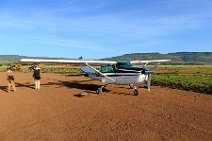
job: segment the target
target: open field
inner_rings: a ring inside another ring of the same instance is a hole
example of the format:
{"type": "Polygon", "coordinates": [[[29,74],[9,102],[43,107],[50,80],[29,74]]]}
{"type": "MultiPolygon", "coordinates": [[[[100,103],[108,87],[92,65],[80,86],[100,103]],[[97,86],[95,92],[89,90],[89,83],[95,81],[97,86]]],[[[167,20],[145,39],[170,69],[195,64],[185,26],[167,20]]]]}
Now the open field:
{"type": "Polygon", "coordinates": [[[186,75],[201,76],[205,76],[212,77],[212,65],[158,65],[160,66],[156,69],[157,71],[157,73],[176,73],[186,75]]]}
{"type": "Polygon", "coordinates": [[[171,65],[169,66],[159,66],[156,71],[156,74],[154,74],[153,79],[153,84],[156,85],[164,86],[172,88],[176,88],[186,90],[192,90],[192,91],[204,93],[212,95],[212,65],[181,65],[179,66],[171,65]]]}
{"type": "Polygon", "coordinates": [[[73,141],[77,140],[86,141],[139,141],[143,140],[154,141],[170,140],[174,141],[189,140],[197,140],[212,141],[212,95],[204,95],[188,91],[158,87],[154,86],[149,94],[145,88],[139,88],[139,96],[132,96],[132,90],[125,85],[108,85],[101,95],[95,94],[96,89],[101,85],[100,83],[81,76],[66,77],[60,74],[56,74],[42,73],[41,90],[34,90],[32,74],[28,73],[15,72],[15,76],[17,92],[13,92],[7,93],[7,83],[5,79],[6,74],[1,71],[0,94],[0,139],[4,141],[27,141],[31,140],[56,141],[73,141]],[[84,97],[77,97],[76,95],[84,91],[88,92],[91,95],[84,97]]]}

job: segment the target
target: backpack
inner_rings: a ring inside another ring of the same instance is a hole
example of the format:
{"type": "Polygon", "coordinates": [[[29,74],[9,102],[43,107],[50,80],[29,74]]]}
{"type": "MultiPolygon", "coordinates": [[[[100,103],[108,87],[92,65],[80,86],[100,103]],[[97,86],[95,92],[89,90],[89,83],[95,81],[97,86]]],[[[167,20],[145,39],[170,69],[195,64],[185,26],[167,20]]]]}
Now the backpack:
{"type": "Polygon", "coordinates": [[[36,79],[40,79],[40,69],[36,69],[38,70],[34,70],[34,78],[36,79]]]}

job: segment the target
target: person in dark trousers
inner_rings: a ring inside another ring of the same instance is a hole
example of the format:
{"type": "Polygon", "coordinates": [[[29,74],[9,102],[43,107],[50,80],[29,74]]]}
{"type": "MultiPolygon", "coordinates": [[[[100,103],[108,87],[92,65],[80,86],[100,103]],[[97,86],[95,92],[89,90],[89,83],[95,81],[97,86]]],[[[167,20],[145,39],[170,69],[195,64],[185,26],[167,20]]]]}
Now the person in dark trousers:
{"type": "Polygon", "coordinates": [[[12,88],[15,93],[16,89],[14,79],[13,72],[11,67],[10,66],[7,70],[7,74],[8,88],[8,92],[10,92],[11,88],[12,86],[12,88]]]}
{"type": "Polygon", "coordinates": [[[38,90],[40,89],[40,84],[41,74],[41,70],[36,64],[34,68],[33,71],[34,69],[33,75],[35,83],[35,89],[38,90]]]}

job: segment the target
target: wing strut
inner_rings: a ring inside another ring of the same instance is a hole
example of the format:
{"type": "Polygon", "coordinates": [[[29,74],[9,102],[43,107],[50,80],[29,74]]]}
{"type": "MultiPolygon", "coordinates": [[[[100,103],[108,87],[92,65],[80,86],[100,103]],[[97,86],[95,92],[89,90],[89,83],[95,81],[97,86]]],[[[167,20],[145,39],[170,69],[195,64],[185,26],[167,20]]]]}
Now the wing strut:
{"type": "Polygon", "coordinates": [[[160,66],[160,62],[156,63],[152,69],[153,70],[158,67],[159,64],[160,66]]]}

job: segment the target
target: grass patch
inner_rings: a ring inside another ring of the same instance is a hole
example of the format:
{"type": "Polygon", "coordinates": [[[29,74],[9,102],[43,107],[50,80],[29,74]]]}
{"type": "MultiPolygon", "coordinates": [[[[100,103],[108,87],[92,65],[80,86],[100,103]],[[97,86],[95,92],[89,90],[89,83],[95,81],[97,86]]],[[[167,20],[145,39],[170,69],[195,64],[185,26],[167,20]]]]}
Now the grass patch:
{"type": "Polygon", "coordinates": [[[201,65],[203,66],[163,66],[159,67],[157,73],[153,75],[152,80],[153,85],[157,85],[164,86],[172,88],[176,88],[184,90],[191,90],[197,92],[204,93],[212,95],[212,66],[208,65],[208,66],[201,65]]]}

